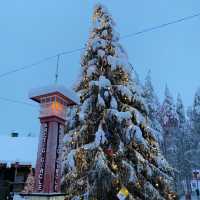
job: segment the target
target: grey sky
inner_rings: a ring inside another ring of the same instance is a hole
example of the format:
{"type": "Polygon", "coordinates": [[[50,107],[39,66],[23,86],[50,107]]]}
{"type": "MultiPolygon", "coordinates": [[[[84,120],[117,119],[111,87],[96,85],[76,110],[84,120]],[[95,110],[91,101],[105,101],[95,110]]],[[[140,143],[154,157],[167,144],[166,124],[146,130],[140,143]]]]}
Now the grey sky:
{"type": "MultiPolygon", "coordinates": [[[[23,0],[0,0],[0,74],[16,68],[36,61],[59,52],[75,49],[83,46],[87,40],[90,26],[93,6],[96,2],[91,0],[58,0],[60,1],[38,0],[31,1],[23,0]]],[[[182,23],[173,25],[165,28],[134,37],[125,39],[121,41],[129,56],[130,61],[134,66],[142,81],[149,68],[151,69],[153,82],[155,88],[160,98],[163,97],[165,83],[167,83],[175,98],[178,92],[181,93],[183,100],[186,105],[191,105],[196,88],[200,85],[200,59],[199,55],[200,49],[200,18],[196,18],[182,23]]],[[[166,1],[156,0],[152,1],[138,0],[103,0],[98,2],[105,4],[113,16],[117,24],[117,30],[121,36],[142,30],[142,29],[161,24],[185,16],[191,15],[200,11],[200,0],[194,0],[186,1],[180,0],[170,0],[166,1]]],[[[28,92],[30,88],[46,85],[53,83],[56,64],[55,58],[36,67],[10,75],[0,79],[0,96],[23,101],[30,102],[27,97],[28,92]]],[[[38,109],[22,105],[9,103],[0,101],[0,108],[1,112],[0,119],[1,123],[0,130],[0,134],[8,134],[12,129],[24,134],[31,132],[36,134],[39,132],[38,109]]],[[[64,84],[69,87],[73,84],[77,78],[79,68],[80,52],[62,57],[60,68],[59,82],[64,84]]]]}

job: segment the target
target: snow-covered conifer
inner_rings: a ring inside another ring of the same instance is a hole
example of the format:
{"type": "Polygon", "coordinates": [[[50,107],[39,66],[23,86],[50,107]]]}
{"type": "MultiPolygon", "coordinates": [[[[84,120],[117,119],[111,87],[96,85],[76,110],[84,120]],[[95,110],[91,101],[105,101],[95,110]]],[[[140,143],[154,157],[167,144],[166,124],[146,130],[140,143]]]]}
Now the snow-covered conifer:
{"type": "Polygon", "coordinates": [[[188,157],[186,154],[187,151],[190,150],[190,146],[188,146],[188,143],[191,142],[191,136],[190,138],[191,133],[189,132],[187,119],[186,119],[184,106],[181,97],[178,93],[176,107],[176,111],[178,116],[179,122],[178,128],[176,130],[176,134],[174,140],[175,142],[176,140],[177,151],[176,155],[177,161],[176,166],[174,166],[177,170],[178,172],[176,178],[177,186],[177,190],[179,193],[183,193],[184,191],[183,192],[182,182],[185,181],[186,181],[188,185],[188,179],[190,178],[191,170],[191,166],[189,161],[188,163],[188,157]]]}
{"type": "MultiPolygon", "coordinates": [[[[177,173],[176,168],[178,160],[177,159],[177,153],[178,149],[177,144],[177,130],[179,122],[179,119],[173,99],[172,95],[171,95],[169,90],[167,86],[166,85],[165,92],[165,97],[163,103],[161,107],[161,111],[160,113],[162,126],[164,131],[163,134],[164,143],[163,147],[163,151],[164,155],[167,160],[171,165],[174,169],[177,178],[177,173]]],[[[174,188],[177,189],[176,184],[174,184],[174,188]]]]}
{"type": "Polygon", "coordinates": [[[183,128],[184,128],[186,121],[185,111],[184,106],[182,101],[181,96],[179,93],[177,97],[176,111],[178,115],[179,122],[179,126],[183,128]]]}
{"type": "Polygon", "coordinates": [[[200,135],[200,88],[198,88],[195,94],[193,105],[192,112],[192,127],[194,132],[200,135]]]}
{"type": "Polygon", "coordinates": [[[187,141],[185,141],[185,143],[187,146],[186,153],[185,151],[185,156],[188,162],[189,164],[190,162],[190,169],[195,169],[200,167],[200,159],[199,155],[200,149],[200,142],[199,138],[200,130],[200,88],[198,88],[195,94],[194,99],[193,106],[188,108],[187,114],[189,119],[187,123],[187,129],[189,133],[188,135],[187,133],[187,141]]]}
{"type": "Polygon", "coordinates": [[[171,94],[167,86],[166,85],[165,91],[165,95],[163,103],[161,109],[161,118],[162,126],[167,129],[170,128],[177,127],[178,123],[179,123],[178,119],[178,115],[177,115],[175,106],[172,95],[171,94]]]}
{"type": "Polygon", "coordinates": [[[145,79],[145,81],[143,89],[143,96],[147,105],[149,113],[148,114],[150,121],[151,127],[156,131],[157,131],[156,133],[159,144],[162,146],[163,138],[163,131],[162,127],[160,123],[159,113],[160,109],[160,104],[157,95],[156,95],[152,84],[151,77],[151,71],[149,70],[145,79]]]}
{"type": "Polygon", "coordinates": [[[119,199],[156,200],[171,200],[176,199],[176,195],[171,191],[171,168],[161,154],[158,145],[153,129],[147,123],[147,108],[134,80],[131,75],[132,69],[125,52],[119,42],[119,36],[114,29],[115,24],[106,8],[101,5],[97,5],[94,10],[93,21],[93,26],[81,61],[82,69],[82,74],[80,82],[76,85],[76,90],[80,95],[82,103],[79,108],[74,109],[72,116],[74,116],[66,131],[63,161],[63,171],[62,188],[68,195],[68,199],[86,199],[109,200],[119,199]]]}

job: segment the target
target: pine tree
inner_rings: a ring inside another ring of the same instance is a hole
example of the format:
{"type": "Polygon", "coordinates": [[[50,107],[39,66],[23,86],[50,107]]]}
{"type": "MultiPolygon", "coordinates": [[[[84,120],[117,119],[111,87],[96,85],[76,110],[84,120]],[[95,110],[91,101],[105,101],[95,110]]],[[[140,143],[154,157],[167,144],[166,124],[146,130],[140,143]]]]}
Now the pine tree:
{"type": "Polygon", "coordinates": [[[200,88],[198,88],[195,94],[194,99],[193,106],[188,108],[188,116],[189,120],[188,125],[190,134],[186,135],[188,136],[187,145],[187,151],[185,152],[186,158],[191,167],[190,169],[199,169],[200,167],[200,159],[199,155],[200,149],[200,142],[199,138],[200,130],[200,88]]]}
{"type": "Polygon", "coordinates": [[[178,116],[176,112],[176,108],[175,107],[173,98],[167,86],[166,85],[165,92],[165,96],[161,109],[161,118],[162,126],[166,129],[174,128],[178,126],[178,116]]]}
{"type": "Polygon", "coordinates": [[[174,169],[175,174],[175,178],[174,187],[177,192],[177,179],[178,175],[177,166],[178,161],[177,158],[177,153],[178,149],[177,144],[177,130],[179,122],[178,115],[176,111],[176,109],[173,98],[167,86],[166,85],[165,92],[165,97],[162,105],[161,108],[160,117],[161,115],[161,121],[164,132],[163,136],[164,140],[164,146],[163,150],[165,157],[170,164],[174,169]]]}
{"type": "Polygon", "coordinates": [[[182,101],[181,96],[179,93],[177,97],[176,111],[178,115],[179,123],[179,128],[183,128],[184,129],[186,121],[185,111],[184,106],[182,101]]]}
{"type": "Polygon", "coordinates": [[[148,115],[150,120],[151,126],[156,132],[158,143],[159,141],[160,147],[162,147],[163,139],[163,131],[162,127],[160,123],[159,113],[160,109],[160,104],[157,95],[156,95],[152,84],[151,77],[151,72],[149,69],[147,76],[146,76],[144,85],[143,90],[143,96],[147,105],[149,111],[149,115],[148,115]]]}
{"type": "Polygon", "coordinates": [[[128,61],[126,54],[119,42],[119,36],[114,29],[114,23],[110,15],[103,6],[97,5],[94,10],[93,21],[93,27],[81,62],[82,68],[82,74],[80,82],[76,85],[76,90],[80,95],[82,103],[80,107],[75,108],[71,111],[68,119],[71,119],[67,125],[66,129],[63,163],[63,171],[62,188],[68,195],[68,199],[90,199],[105,200],[124,199],[153,200],[176,199],[176,195],[171,191],[172,173],[171,168],[161,154],[155,136],[154,131],[146,124],[147,109],[131,75],[131,66],[128,61]]]}
{"type": "MultiPolygon", "coordinates": [[[[171,153],[176,150],[176,146],[175,148],[173,141],[175,134],[174,130],[178,127],[179,120],[178,122],[178,117],[174,103],[173,98],[167,86],[166,85],[165,92],[165,97],[163,103],[161,107],[160,114],[161,123],[164,130],[164,136],[163,134],[164,140],[164,153],[167,158],[169,154],[170,156],[171,154],[171,153]],[[172,152],[170,152],[171,150],[172,152]]],[[[170,158],[169,156],[169,158],[168,161],[170,158]]]]}
{"type": "Polygon", "coordinates": [[[183,193],[182,182],[183,180],[186,181],[187,185],[189,185],[190,176],[191,172],[191,166],[189,161],[188,163],[188,158],[186,154],[189,149],[190,151],[190,146],[188,146],[188,144],[190,141],[191,140],[189,131],[187,127],[187,120],[185,115],[185,111],[184,107],[180,94],[178,94],[176,107],[176,111],[178,115],[179,123],[178,127],[176,131],[176,135],[177,141],[176,139],[177,152],[177,156],[176,154],[177,159],[177,163],[176,167],[178,171],[177,182],[178,189],[179,193],[183,193]]]}
{"type": "Polygon", "coordinates": [[[193,130],[196,134],[200,135],[200,88],[198,88],[195,94],[193,106],[192,111],[192,126],[193,130]]]}

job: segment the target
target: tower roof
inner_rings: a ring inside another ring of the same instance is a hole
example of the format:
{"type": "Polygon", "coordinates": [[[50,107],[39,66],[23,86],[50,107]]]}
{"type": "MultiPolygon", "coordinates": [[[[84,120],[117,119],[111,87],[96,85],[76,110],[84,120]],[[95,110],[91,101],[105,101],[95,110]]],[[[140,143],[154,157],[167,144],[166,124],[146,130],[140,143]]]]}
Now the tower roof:
{"type": "Polygon", "coordinates": [[[42,97],[53,95],[55,95],[55,94],[62,97],[71,102],[70,104],[79,104],[80,102],[80,100],[78,96],[75,92],[71,90],[66,88],[65,86],[61,85],[49,85],[49,86],[38,88],[37,88],[30,90],[29,94],[29,98],[35,101],[40,103],[42,97]]]}

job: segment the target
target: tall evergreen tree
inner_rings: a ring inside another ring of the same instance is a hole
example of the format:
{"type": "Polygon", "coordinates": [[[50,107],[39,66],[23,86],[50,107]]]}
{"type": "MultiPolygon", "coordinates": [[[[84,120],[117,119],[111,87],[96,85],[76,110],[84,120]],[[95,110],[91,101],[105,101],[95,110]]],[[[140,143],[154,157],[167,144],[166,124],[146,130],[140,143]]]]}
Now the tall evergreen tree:
{"type": "Polygon", "coordinates": [[[169,129],[172,128],[177,127],[178,123],[178,115],[177,115],[175,106],[173,98],[167,86],[166,85],[165,92],[165,96],[161,109],[161,119],[162,125],[165,129],[169,129]]]}
{"type": "Polygon", "coordinates": [[[80,95],[82,103],[79,108],[75,108],[69,117],[71,119],[66,128],[65,143],[63,161],[63,189],[68,195],[68,199],[90,199],[107,200],[122,199],[153,200],[176,199],[176,195],[171,190],[170,186],[172,181],[171,174],[171,169],[166,161],[161,154],[155,136],[154,131],[146,124],[147,109],[137,88],[134,80],[131,75],[131,67],[128,61],[127,56],[119,42],[119,36],[114,29],[114,23],[110,15],[103,6],[97,5],[94,10],[93,21],[93,27],[81,62],[82,68],[82,75],[79,83],[76,88],[80,95]]]}
{"type": "Polygon", "coordinates": [[[185,154],[188,161],[189,162],[192,169],[199,169],[200,167],[200,159],[199,155],[200,151],[200,141],[199,137],[200,133],[200,88],[198,88],[195,94],[194,99],[193,106],[188,109],[189,124],[188,126],[190,129],[190,134],[188,134],[188,139],[189,137],[187,144],[187,151],[185,154]]]}
{"type": "Polygon", "coordinates": [[[162,148],[163,138],[163,131],[162,127],[160,123],[159,113],[160,109],[160,104],[157,95],[156,95],[152,84],[151,77],[151,71],[149,70],[145,79],[145,81],[143,89],[143,96],[147,105],[149,111],[149,115],[150,123],[151,127],[155,130],[157,134],[156,135],[159,143],[162,148]]]}
{"type": "Polygon", "coordinates": [[[189,161],[188,163],[188,157],[186,154],[189,149],[190,151],[190,147],[188,145],[190,142],[190,135],[187,124],[187,120],[185,115],[185,111],[184,107],[180,94],[178,94],[176,106],[176,111],[178,115],[179,123],[178,127],[176,131],[176,135],[177,141],[176,139],[177,152],[177,156],[176,154],[177,160],[177,165],[174,167],[176,167],[178,171],[177,182],[177,188],[180,194],[181,193],[183,192],[182,181],[186,181],[188,188],[188,192],[189,190],[189,183],[191,172],[191,166],[189,161]]]}
{"type": "Polygon", "coordinates": [[[179,123],[179,127],[184,129],[185,128],[186,120],[185,111],[184,107],[181,97],[180,93],[179,95],[178,93],[176,107],[176,111],[178,115],[179,123]]]}
{"type": "Polygon", "coordinates": [[[196,134],[200,135],[200,88],[198,88],[195,94],[193,105],[192,112],[192,126],[193,130],[196,134]]]}
{"type": "MultiPolygon", "coordinates": [[[[164,132],[164,136],[163,134],[164,140],[164,154],[167,160],[172,166],[175,170],[178,162],[177,159],[177,130],[179,122],[178,116],[176,112],[176,108],[174,103],[173,98],[167,86],[166,85],[165,92],[165,96],[164,101],[161,108],[161,121],[164,132]]],[[[176,184],[173,186],[175,186],[177,190],[176,184]]]]}

